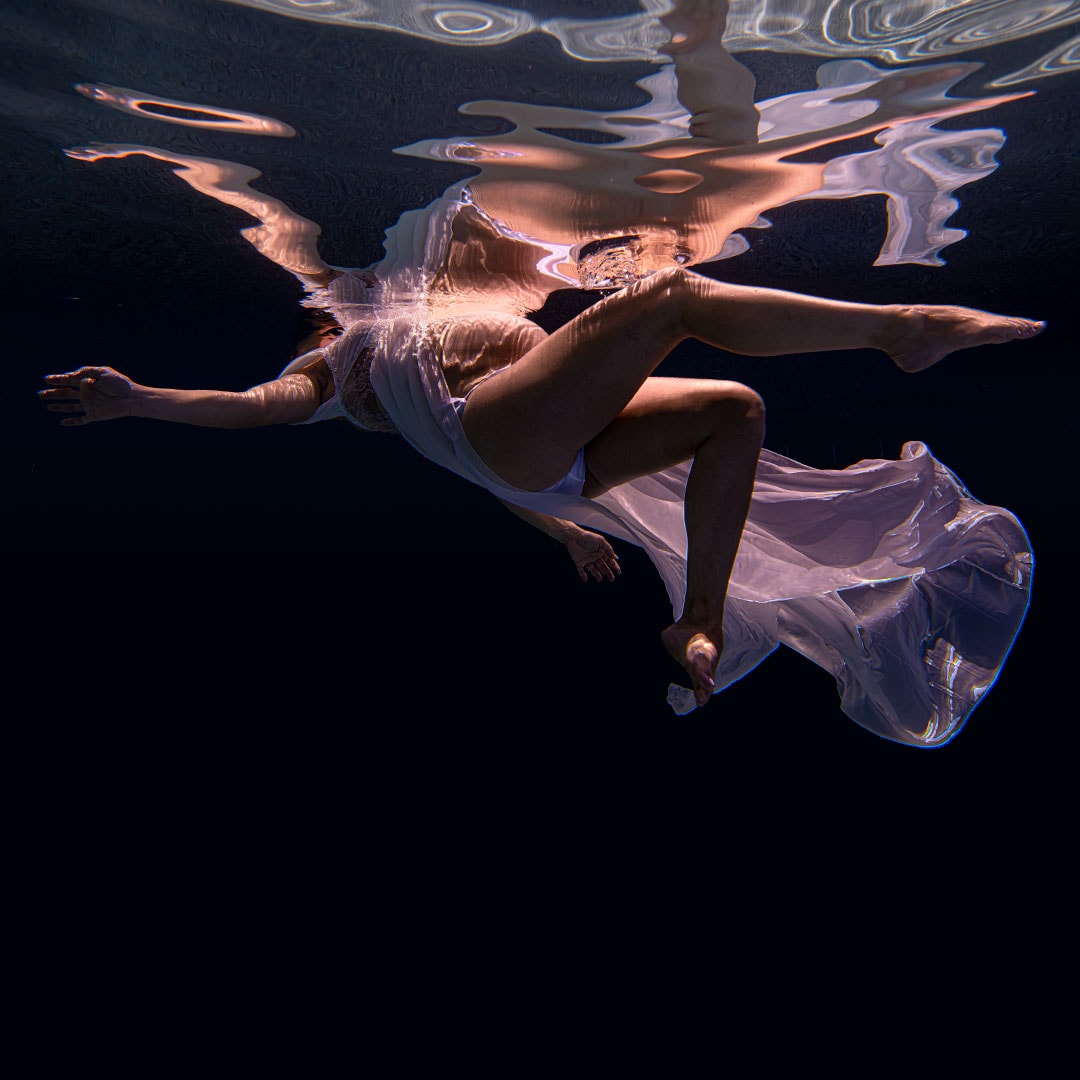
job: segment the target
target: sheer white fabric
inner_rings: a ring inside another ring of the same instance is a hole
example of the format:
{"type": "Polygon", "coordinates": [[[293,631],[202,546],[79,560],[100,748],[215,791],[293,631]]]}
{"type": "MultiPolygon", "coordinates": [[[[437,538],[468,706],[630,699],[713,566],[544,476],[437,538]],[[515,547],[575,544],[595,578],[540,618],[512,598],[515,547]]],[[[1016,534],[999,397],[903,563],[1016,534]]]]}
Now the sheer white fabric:
{"type": "Polygon", "coordinates": [[[370,368],[375,355],[370,343],[379,321],[378,310],[373,298],[378,284],[369,272],[339,268],[341,275],[325,287],[314,286],[302,275],[297,275],[309,290],[303,304],[331,312],[345,331],[330,344],[297,357],[279,373],[278,378],[299,371],[319,358],[325,359],[333,378],[335,393],[331,399],[322,403],[312,416],[295,426],[302,426],[340,417],[367,431],[390,432],[394,431],[370,383],[370,368]]]}

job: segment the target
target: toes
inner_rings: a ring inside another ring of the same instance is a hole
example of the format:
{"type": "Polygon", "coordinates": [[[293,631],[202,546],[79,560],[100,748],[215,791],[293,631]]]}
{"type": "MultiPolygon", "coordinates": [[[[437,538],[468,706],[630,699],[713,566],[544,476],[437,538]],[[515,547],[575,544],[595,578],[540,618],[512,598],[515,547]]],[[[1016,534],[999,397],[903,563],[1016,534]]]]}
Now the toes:
{"type": "Polygon", "coordinates": [[[1045,321],[1037,321],[1022,319],[1011,319],[1008,325],[1006,340],[1010,336],[1018,338],[1028,338],[1033,337],[1042,332],[1046,325],[1045,321]]]}
{"type": "Polygon", "coordinates": [[[707,678],[701,681],[701,685],[695,678],[694,693],[696,702],[699,707],[706,705],[709,701],[715,691],[715,683],[711,678],[707,678]]]}

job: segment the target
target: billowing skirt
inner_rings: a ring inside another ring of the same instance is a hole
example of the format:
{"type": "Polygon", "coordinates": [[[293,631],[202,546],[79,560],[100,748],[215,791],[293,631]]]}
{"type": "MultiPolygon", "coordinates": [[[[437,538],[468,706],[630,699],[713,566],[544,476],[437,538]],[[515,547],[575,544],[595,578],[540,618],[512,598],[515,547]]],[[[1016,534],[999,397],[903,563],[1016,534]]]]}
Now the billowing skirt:
{"type": "MultiPolygon", "coordinates": [[[[844,713],[860,725],[890,740],[924,747],[939,746],[953,738],[997,677],[1023,621],[1029,602],[1033,560],[1026,532],[1011,512],[979,502],[920,442],[905,444],[900,460],[865,460],[842,470],[818,470],[766,451],[762,455],[749,516],[732,576],[724,627],[725,643],[717,679],[718,691],[743,676],[779,644],[787,645],[835,676],[844,713]]],[[[668,701],[680,714],[695,707],[691,691],[672,685],[668,701]]],[[[686,563],[658,551],[666,581],[686,563]]]]}

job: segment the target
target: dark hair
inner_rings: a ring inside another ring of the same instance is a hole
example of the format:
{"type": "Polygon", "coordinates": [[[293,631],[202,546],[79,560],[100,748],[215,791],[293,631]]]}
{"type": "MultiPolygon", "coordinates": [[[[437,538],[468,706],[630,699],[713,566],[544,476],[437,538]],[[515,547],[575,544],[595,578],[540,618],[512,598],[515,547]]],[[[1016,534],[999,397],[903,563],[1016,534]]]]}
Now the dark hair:
{"type": "Polygon", "coordinates": [[[315,336],[336,330],[339,335],[344,329],[327,309],[307,308],[301,310],[297,320],[297,336],[291,359],[295,358],[312,347],[307,344],[315,336]]]}

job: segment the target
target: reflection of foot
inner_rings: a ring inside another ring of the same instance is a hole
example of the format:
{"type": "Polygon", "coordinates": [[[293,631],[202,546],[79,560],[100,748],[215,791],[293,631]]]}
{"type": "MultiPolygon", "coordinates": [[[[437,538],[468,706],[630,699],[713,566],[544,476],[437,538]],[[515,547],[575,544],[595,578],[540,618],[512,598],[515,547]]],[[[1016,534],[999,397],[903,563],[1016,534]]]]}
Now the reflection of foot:
{"type": "Polygon", "coordinates": [[[670,54],[693,48],[710,39],[720,42],[725,31],[728,12],[728,0],[678,0],[673,11],[661,17],[659,21],[665,26],[670,35],[670,40],[661,50],[670,54]]]}
{"type": "Polygon", "coordinates": [[[91,162],[107,158],[120,158],[128,156],[138,148],[128,145],[97,143],[92,143],[85,146],[68,148],[63,150],[64,155],[72,158],[91,162]]]}
{"type": "Polygon", "coordinates": [[[876,102],[875,110],[859,120],[859,124],[881,124],[885,126],[927,117],[946,118],[986,109],[1020,99],[1028,94],[1017,94],[975,98],[951,98],[947,92],[965,76],[978,69],[978,64],[957,62],[928,65],[922,68],[890,73],[866,87],[835,99],[836,103],[862,101],[876,102]]]}
{"type": "Polygon", "coordinates": [[[118,104],[121,100],[121,95],[113,88],[103,84],[83,83],[76,83],[73,88],[84,97],[106,104],[118,104]]]}
{"type": "Polygon", "coordinates": [[[662,631],[661,635],[663,643],[671,655],[689,673],[696,702],[699,707],[707,704],[715,688],[714,678],[723,644],[722,633],[685,624],[681,620],[662,631]]]}
{"type": "Polygon", "coordinates": [[[918,372],[930,367],[952,352],[981,345],[1006,343],[1034,337],[1045,328],[1045,322],[1001,316],[970,308],[934,306],[898,306],[893,309],[898,318],[885,349],[899,368],[906,372],[918,372]]]}
{"type": "Polygon", "coordinates": [[[937,64],[929,64],[911,69],[882,73],[882,77],[869,86],[837,98],[838,101],[872,100],[881,103],[885,101],[926,100],[930,98],[946,101],[946,91],[962,78],[979,69],[979,64],[963,62],[945,62],[937,64]]]}

